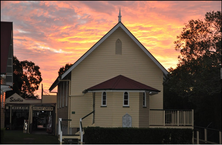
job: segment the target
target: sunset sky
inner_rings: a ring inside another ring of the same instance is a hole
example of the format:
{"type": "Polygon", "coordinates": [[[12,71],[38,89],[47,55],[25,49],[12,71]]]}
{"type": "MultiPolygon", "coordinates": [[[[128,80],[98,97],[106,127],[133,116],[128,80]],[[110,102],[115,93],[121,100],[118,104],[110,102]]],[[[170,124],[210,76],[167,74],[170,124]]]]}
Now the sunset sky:
{"type": "MultiPolygon", "coordinates": [[[[1,21],[8,21],[13,22],[14,48],[14,55],[21,61],[26,60],[31,61],[40,67],[41,74],[43,79],[44,89],[47,92],[52,83],[54,82],[58,75],[58,69],[68,63],[73,63],[111,29],[118,21],[119,8],[121,8],[122,18],[122,22],[131,32],[154,56],[167,70],[171,67],[175,68],[178,61],[179,52],[175,51],[174,42],[184,26],[190,19],[199,19],[203,20],[206,12],[215,11],[221,11],[221,1],[200,1],[196,2],[188,1],[118,1],[94,1],[90,2],[84,1],[61,1],[57,2],[51,1],[35,1],[31,2],[21,1],[23,2],[15,1],[1,1],[1,21]]],[[[40,89],[35,93],[40,95],[40,89]]],[[[53,91],[57,91],[55,88],[53,91]]]]}

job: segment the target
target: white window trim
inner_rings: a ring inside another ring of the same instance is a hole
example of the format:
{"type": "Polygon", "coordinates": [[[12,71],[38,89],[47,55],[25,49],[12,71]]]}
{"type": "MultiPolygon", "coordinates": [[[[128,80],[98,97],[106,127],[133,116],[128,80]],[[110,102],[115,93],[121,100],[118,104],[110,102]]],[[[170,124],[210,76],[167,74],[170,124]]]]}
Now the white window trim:
{"type": "Polygon", "coordinates": [[[146,92],[143,92],[142,95],[142,102],[143,107],[147,107],[146,101],[147,99],[146,100],[147,96],[146,98],[146,92]],[[145,102],[145,104],[143,104],[144,100],[145,102]],[[145,95],[145,96],[144,97],[144,95],[145,95]],[[144,98],[144,99],[143,100],[143,98],[144,98]]]}
{"type": "Polygon", "coordinates": [[[129,107],[129,92],[123,92],[123,106],[129,107]],[[124,94],[127,93],[128,95],[128,105],[124,105],[124,94]]]}
{"type": "Polygon", "coordinates": [[[102,94],[101,97],[101,106],[102,106],[107,106],[107,93],[105,92],[100,93],[102,94]],[[106,104],[104,105],[103,104],[103,93],[106,93],[106,104]]]}
{"type": "Polygon", "coordinates": [[[69,106],[67,105],[68,103],[68,99],[69,91],[68,87],[69,89],[69,82],[67,80],[66,85],[66,106],[69,106]]]}

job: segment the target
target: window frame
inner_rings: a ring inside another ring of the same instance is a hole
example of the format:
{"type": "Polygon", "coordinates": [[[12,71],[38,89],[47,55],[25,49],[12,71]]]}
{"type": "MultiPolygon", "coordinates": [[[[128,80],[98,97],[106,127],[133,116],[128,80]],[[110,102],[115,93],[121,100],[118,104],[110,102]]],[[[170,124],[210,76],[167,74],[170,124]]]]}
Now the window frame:
{"type": "Polygon", "coordinates": [[[101,105],[102,107],[106,107],[107,105],[107,92],[103,92],[102,91],[101,98],[101,105]],[[103,95],[104,97],[104,93],[105,93],[105,105],[103,104],[104,100],[103,95]]]}
{"type": "Polygon", "coordinates": [[[129,107],[129,92],[123,92],[123,107],[129,107]],[[126,105],[124,104],[125,98],[125,93],[127,93],[127,94],[128,99],[127,97],[128,104],[126,105]]]}
{"type": "Polygon", "coordinates": [[[69,89],[69,82],[67,80],[66,85],[66,105],[64,106],[68,106],[68,101],[69,89]]]}
{"type": "Polygon", "coordinates": [[[142,104],[143,108],[146,108],[147,106],[146,99],[147,101],[146,92],[143,92],[142,95],[142,104]]]}

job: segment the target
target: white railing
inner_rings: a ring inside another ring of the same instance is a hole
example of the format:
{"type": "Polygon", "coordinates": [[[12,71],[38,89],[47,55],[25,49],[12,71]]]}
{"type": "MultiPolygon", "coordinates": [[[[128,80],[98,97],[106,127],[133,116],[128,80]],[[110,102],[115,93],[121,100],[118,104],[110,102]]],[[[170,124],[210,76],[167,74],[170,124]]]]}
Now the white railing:
{"type": "Polygon", "coordinates": [[[170,110],[154,109],[150,109],[150,118],[149,122],[150,126],[192,126],[193,128],[194,114],[193,110],[170,110]]]}
{"type": "Polygon", "coordinates": [[[62,125],[62,121],[73,121],[70,119],[66,119],[58,118],[58,132],[60,144],[62,144],[63,135],[67,136],[66,135],[68,134],[62,134],[64,133],[62,132],[67,133],[68,129],[68,126],[64,125],[62,125]]]}
{"type": "Polygon", "coordinates": [[[91,112],[82,118],[80,118],[80,124],[79,122],[80,130],[80,139],[81,143],[80,141],[81,145],[83,142],[83,135],[84,133],[82,125],[82,120],[84,119],[93,113],[95,112],[93,111],[91,112]]]}
{"type": "Polygon", "coordinates": [[[59,118],[58,123],[58,134],[59,136],[60,144],[62,144],[62,118],[59,118]]]}

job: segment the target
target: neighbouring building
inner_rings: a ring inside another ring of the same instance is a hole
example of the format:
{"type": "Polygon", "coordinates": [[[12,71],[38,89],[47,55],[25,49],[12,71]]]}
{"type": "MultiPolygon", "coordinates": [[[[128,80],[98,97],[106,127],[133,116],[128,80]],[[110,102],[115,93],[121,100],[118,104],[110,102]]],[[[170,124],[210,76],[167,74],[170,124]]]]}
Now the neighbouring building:
{"type": "Polygon", "coordinates": [[[83,55],[66,71],[56,79],[49,89],[51,91],[57,86],[58,90],[57,97],[57,106],[58,118],[71,119],[71,121],[62,121],[63,133],[72,133],[77,131],[80,127],[80,119],[81,117],[83,127],[89,126],[112,127],[150,127],[154,128],[159,127],[189,128],[193,128],[193,110],[163,110],[163,79],[169,73],[158,61],[139,41],[126,27],[121,21],[121,15],[119,15],[119,20],[117,24],[96,43],[83,55]]]}
{"type": "Polygon", "coordinates": [[[2,22],[1,20],[1,128],[4,128],[5,124],[5,101],[6,91],[8,91],[12,90],[13,82],[13,23],[11,22],[2,22]]]}
{"type": "Polygon", "coordinates": [[[32,99],[34,98],[26,99],[22,98],[21,96],[16,93],[15,93],[9,97],[5,100],[5,127],[6,129],[15,130],[23,130],[24,128],[24,121],[28,122],[27,123],[27,132],[30,133],[37,131],[40,131],[47,132],[47,127],[49,123],[50,127],[50,131],[49,133],[55,134],[56,128],[57,130],[56,123],[57,125],[56,114],[57,114],[56,103],[57,100],[55,95],[43,95],[42,94],[41,99],[32,99]],[[49,122],[49,116],[51,122],[49,122]]]}

